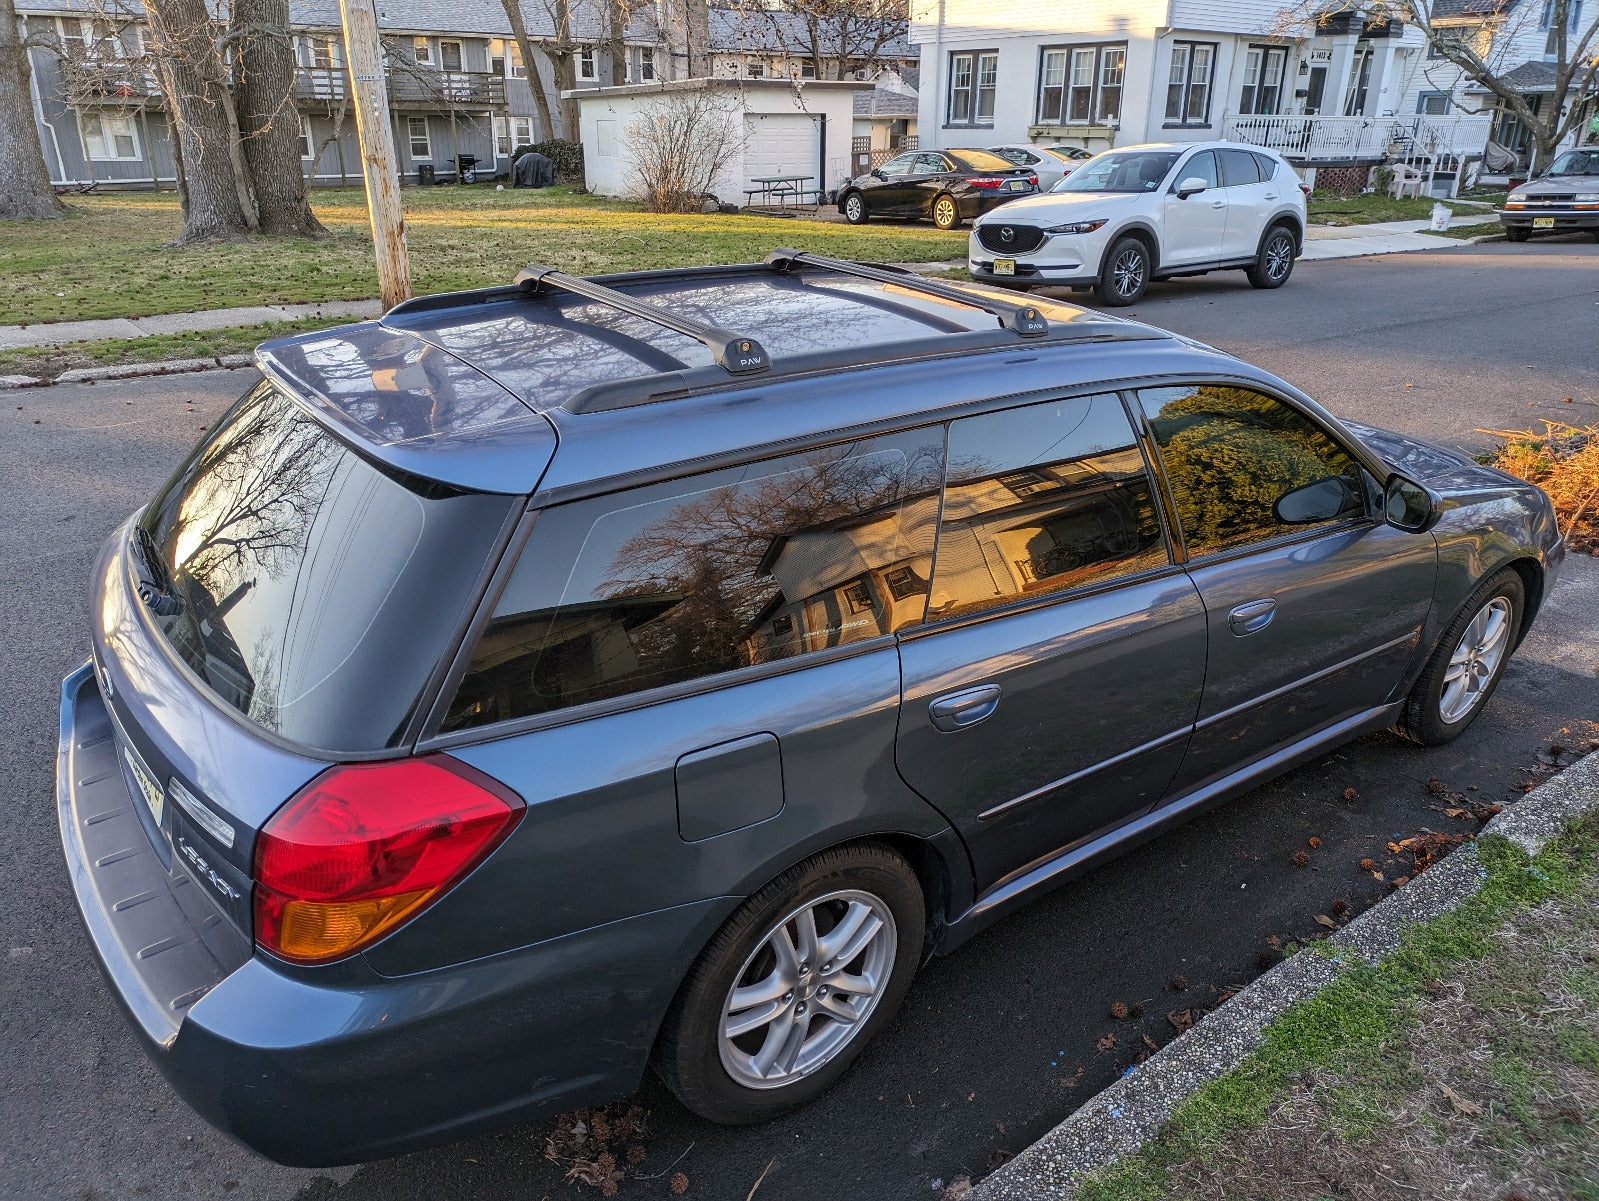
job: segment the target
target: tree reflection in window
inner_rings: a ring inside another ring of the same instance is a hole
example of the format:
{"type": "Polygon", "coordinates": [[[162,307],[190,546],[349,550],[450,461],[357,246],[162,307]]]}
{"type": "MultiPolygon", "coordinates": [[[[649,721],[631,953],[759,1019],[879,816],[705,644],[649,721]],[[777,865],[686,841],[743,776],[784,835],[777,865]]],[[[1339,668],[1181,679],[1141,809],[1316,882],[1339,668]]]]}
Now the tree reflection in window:
{"type": "Polygon", "coordinates": [[[553,508],[541,515],[474,655],[447,724],[455,728],[554,710],[869,639],[924,620],[926,590],[905,588],[906,579],[924,581],[930,572],[943,453],[941,429],[878,438],[553,508]]]}
{"type": "Polygon", "coordinates": [[[1360,471],[1349,454],[1309,419],[1282,402],[1249,389],[1214,385],[1141,390],[1139,396],[1157,440],[1189,554],[1203,555],[1302,530],[1304,525],[1285,525],[1276,519],[1273,505],[1288,491],[1334,476],[1349,480],[1351,497],[1361,496],[1360,471]]]}
{"type": "Polygon", "coordinates": [[[949,617],[981,610],[1032,595],[1076,588],[1162,565],[1169,561],[1153,501],[1149,478],[1130,423],[1118,397],[1103,394],[977,416],[952,423],[949,446],[950,478],[946,488],[930,614],[949,617]]]}

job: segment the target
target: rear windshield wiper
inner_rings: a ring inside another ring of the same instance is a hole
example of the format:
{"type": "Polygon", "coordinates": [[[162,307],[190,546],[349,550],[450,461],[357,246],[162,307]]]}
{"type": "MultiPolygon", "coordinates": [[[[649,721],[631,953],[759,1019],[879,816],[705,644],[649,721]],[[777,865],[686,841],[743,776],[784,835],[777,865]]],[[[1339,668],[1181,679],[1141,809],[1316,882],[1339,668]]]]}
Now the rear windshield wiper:
{"type": "Polygon", "coordinates": [[[171,592],[171,579],[152,536],[142,525],[136,525],[133,539],[138,565],[136,590],[142,603],[158,616],[167,617],[179,615],[184,609],[183,601],[171,592]]]}

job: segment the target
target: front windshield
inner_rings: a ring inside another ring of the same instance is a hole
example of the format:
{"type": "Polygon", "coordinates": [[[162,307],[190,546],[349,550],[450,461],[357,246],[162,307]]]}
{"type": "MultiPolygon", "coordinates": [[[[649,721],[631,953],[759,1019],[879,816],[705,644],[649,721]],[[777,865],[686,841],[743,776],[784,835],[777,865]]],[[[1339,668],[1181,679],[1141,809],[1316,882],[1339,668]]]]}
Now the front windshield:
{"type": "Polygon", "coordinates": [[[1141,193],[1156,191],[1180,155],[1177,151],[1126,151],[1104,153],[1084,163],[1052,188],[1055,192],[1141,193]]]}
{"type": "Polygon", "coordinates": [[[1557,158],[1550,169],[1549,174],[1557,176],[1599,176],[1599,149],[1580,149],[1566,152],[1557,158]]]}

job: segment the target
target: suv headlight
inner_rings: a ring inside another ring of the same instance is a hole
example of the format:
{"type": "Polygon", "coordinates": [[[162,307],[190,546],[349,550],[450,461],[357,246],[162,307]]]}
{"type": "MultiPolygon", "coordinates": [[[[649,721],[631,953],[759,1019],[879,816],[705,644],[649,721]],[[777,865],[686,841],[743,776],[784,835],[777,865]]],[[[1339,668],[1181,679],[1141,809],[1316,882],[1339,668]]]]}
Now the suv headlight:
{"type": "Polygon", "coordinates": [[[1580,193],[1575,196],[1575,203],[1599,203],[1599,191],[1592,193],[1580,193]]]}
{"type": "Polygon", "coordinates": [[[1524,193],[1511,193],[1507,199],[1507,203],[1521,204],[1526,202],[1528,196],[1524,193]]]}
{"type": "Polygon", "coordinates": [[[1107,223],[1107,219],[1063,224],[1051,227],[1046,227],[1045,232],[1052,234],[1085,234],[1098,230],[1107,223]]]}

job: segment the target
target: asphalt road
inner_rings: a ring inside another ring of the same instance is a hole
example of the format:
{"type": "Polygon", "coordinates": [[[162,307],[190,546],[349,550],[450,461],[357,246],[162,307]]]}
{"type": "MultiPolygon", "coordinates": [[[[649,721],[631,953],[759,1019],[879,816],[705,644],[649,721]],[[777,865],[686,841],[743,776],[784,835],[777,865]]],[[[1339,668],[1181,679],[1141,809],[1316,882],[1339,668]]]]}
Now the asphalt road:
{"type": "MultiPolygon", "coordinates": [[[[758,1201],[884,1201],[936,1197],[933,1182],[984,1172],[1000,1153],[1018,1151],[1133,1062],[1145,1035],[1162,1044],[1175,1033],[1167,1013],[1208,1006],[1271,960],[1271,942],[1317,931],[1313,915],[1364,908],[1386,888],[1357,868],[1368,855],[1398,876],[1386,842],[1424,829],[1468,830],[1426,786],[1430,777],[1472,801],[1512,797],[1551,742],[1580,741],[1599,702],[1599,562],[1575,560],[1487,711],[1455,745],[1424,751],[1378,734],[1326,757],[1056,892],[922,973],[899,1019],[834,1092],[803,1112],[759,1129],[719,1130],[688,1117],[652,1082],[639,1098],[652,1112],[645,1171],[660,1173],[679,1157],[694,1199],[742,1201],[768,1164],[758,1201]],[[1114,1021],[1106,1011],[1115,1000],[1148,1008],[1142,1020],[1114,1021]]],[[[279,1168],[229,1143],[190,1114],[159,1079],[112,1006],[80,930],[57,847],[52,783],[57,683],[85,654],[85,578],[94,550],[116,521],[147,498],[204,425],[248,382],[244,372],[2,394],[0,443],[0,758],[8,788],[0,856],[0,1195],[33,1198],[465,1199],[588,1196],[543,1158],[545,1128],[522,1128],[398,1160],[316,1174],[279,1168]]],[[[1599,397],[1599,244],[1565,241],[1306,264],[1282,292],[1254,292],[1238,275],[1156,285],[1138,315],[1245,355],[1291,379],[1341,414],[1466,446],[1482,442],[1473,429],[1594,413],[1599,397]]],[[[624,1185],[621,1196],[667,1196],[665,1175],[624,1185]]]]}

